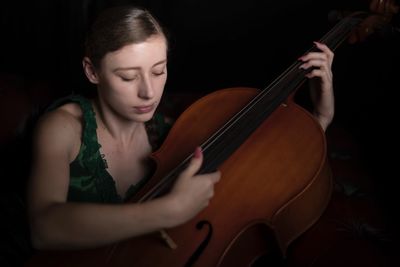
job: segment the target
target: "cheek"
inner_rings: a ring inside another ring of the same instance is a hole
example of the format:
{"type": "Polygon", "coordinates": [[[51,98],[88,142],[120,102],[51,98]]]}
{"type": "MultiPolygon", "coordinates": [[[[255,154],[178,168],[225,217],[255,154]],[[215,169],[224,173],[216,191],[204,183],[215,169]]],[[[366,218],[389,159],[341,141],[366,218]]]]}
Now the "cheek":
{"type": "Polygon", "coordinates": [[[99,79],[99,86],[102,91],[108,94],[112,92],[115,87],[116,89],[116,81],[111,77],[105,76],[107,75],[102,75],[99,79]]]}
{"type": "Polygon", "coordinates": [[[162,96],[166,82],[166,77],[161,78],[161,77],[157,79],[153,82],[153,88],[156,92],[156,93],[159,97],[160,98],[162,96]]]}
{"type": "Polygon", "coordinates": [[[122,94],[128,92],[132,90],[132,86],[129,85],[129,83],[127,83],[118,78],[109,78],[106,85],[107,86],[107,90],[109,94],[122,94]]]}

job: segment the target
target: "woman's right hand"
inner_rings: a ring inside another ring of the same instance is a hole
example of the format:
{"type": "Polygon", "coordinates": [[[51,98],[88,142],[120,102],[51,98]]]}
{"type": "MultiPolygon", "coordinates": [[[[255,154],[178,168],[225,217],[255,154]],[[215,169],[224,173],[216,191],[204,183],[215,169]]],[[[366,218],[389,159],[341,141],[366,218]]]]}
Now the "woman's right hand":
{"type": "Polygon", "coordinates": [[[208,205],[210,200],[214,194],[214,184],[219,181],[221,176],[220,172],[218,171],[212,173],[196,175],[200,168],[203,162],[203,154],[200,147],[197,147],[194,153],[194,155],[186,169],[180,174],[171,192],[168,196],[170,201],[170,207],[172,212],[175,217],[177,225],[185,222],[192,218],[196,215],[208,205]]]}

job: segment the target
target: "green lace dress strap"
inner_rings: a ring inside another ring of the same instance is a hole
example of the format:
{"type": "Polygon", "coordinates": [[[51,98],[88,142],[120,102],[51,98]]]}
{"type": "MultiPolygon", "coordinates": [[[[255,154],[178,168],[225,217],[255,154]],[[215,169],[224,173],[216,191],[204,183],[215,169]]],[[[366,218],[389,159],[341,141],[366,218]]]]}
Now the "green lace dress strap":
{"type": "Polygon", "coordinates": [[[106,169],[106,164],[100,152],[101,145],[98,142],[96,129],[97,125],[94,112],[91,101],[79,95],[71,95],[56,101],[49,109],[53,109],[65,103],[72,102],[79,104],[83,113],[83,127],[81,145],[80,150],[76,158],[70,164],[70,179],[68,195],[68,201],[75,202],[110,203],[120,203],[124,201],[118,194],[116,189],[115,182],[106,169]]]}
{"type": "Polygon", "coordinates": [[[101,145],[99,143],[97,137],[97,124],[91,102],[87,99],[82,97],[76,98],[82,109],[84,122],[81,147],[78,156],[70,165],[70,184],[68,196],[68,201],[98,202],[103,203],[119,203],[123,202],[121,197],[117,193],[115,182],[111,175],[107,171],[105,162],[100,152],[101,145]]]}

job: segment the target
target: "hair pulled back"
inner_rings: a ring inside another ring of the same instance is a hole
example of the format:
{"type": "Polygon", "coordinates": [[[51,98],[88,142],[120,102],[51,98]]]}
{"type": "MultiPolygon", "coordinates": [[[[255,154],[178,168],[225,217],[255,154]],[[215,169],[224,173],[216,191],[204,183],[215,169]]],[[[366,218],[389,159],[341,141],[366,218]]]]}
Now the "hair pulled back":
{"type": "Polygon", "coordinates": [[[161,35],[165,37],[165,33],[159,23],[146,9],[130,6],[119,6],[117,7],[109,8],[100,13],[90,28],[85,44],[85,52],[92,62],[95,68],[99,68],[102,59],[107,53],[116,51],[126,45],[140,43],[145,41],[150,37],[156,35],[161,35]]]}

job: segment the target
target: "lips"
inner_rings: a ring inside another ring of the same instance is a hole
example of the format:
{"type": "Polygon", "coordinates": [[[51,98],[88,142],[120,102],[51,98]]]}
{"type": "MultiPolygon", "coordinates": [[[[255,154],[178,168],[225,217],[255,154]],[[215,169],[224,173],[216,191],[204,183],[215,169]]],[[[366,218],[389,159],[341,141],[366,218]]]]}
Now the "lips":
{"type": "Polygon", "coordinates": [[[155,104],[151,104],[153,105],[141,106],[135,106],[134,108],[135,112],[139,114],[143,114],[151,112],[154,110],[155,104]]]}

